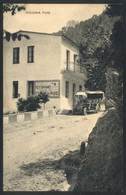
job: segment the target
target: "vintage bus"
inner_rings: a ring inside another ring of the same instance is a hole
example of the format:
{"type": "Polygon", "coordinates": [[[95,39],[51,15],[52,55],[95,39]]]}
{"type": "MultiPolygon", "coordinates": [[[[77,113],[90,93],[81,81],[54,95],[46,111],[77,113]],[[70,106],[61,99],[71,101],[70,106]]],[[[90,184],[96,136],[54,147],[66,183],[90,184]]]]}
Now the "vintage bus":
{"type": "Polygon", "coordinates": [[[103,91],[84,91],[86,92],[80,91],[82,92],[77,92],[74,97],[75,98],[74,101],[75,103],[73,107],[73,114],[83,114],[90,113],[92,112],[97,113],[97,112],[105,109],[104,102],[105,98],[104,93],[103,91]]]}

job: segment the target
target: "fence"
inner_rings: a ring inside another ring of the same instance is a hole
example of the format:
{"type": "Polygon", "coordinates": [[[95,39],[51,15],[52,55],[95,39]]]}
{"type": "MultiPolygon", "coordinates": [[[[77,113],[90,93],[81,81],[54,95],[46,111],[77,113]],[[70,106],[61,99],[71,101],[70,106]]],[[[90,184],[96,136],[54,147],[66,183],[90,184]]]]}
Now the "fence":
{"type": "Polygon", "coordinates": [[[4,115],[3,118],[3,123],[5,124],[19,122],[34,120],[43,118],[44,117],[51,117],[56,115],[56,114],[55,110],[43,110],[39,111],[29,112],[19,113],[4,115]]]}

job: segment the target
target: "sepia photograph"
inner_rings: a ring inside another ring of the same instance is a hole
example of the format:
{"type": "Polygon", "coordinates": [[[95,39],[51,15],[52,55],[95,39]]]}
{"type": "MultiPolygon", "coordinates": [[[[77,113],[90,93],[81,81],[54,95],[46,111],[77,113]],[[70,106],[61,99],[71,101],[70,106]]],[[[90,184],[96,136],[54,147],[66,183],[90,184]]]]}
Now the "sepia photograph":
{"type": "Polygon", "coordinates": [[[88,192],[123,192],[124,188],[123,167],[123,80],[124,50],[122,46],[124,42],[124,23],[126,27],[125,17],[125,7],[121,4],[109,4],[63,3],[42,3],[26,4],[4,3],[3,6],[3,191],[55,191],[88,192]]]}

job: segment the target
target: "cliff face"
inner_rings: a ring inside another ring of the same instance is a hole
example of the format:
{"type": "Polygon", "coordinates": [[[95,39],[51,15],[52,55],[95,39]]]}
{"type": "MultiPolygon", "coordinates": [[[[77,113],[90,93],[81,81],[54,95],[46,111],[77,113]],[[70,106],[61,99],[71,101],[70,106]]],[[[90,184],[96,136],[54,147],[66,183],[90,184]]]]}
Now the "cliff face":
{"type": "Polygon", "coordinates": [[[113,108],[112,108],[107,111],[103,117],[99,119],[95,127],[91,133],[88,140],[88,146],[87,146],[85,155],[81,164],[76,183],[74,187],[74,191],[118,191],[122,190],[123,186],[123,131],[121,127],[120,118],[118,112],[113,108]]]}

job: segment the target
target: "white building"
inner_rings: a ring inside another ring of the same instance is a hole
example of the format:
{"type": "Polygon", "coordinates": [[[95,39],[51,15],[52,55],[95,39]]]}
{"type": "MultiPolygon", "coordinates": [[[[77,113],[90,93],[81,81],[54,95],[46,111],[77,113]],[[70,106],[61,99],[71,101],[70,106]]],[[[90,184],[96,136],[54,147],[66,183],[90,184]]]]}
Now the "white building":
{"type": "Polygon", "coordinates": [[[49,108],[55,107],[61,110],[71,110],[73,106],[73,97],[76,91],[80,90],[84,90],[84,85],[86,78],[86,76],[82,70],[77,62],[77,59],[79,55],[79,50],[75,43],[66,37],[57,35],[25,31],[18,31],[16,35],[19,35],[17,39],[11,37],[10,40],[4,39],[3,43],[4,55],[3,63],[4,67],[4,112],[14,111],[18,110],[16,104],[18,97],[26,98],[31,95],[37,94],[38,92],[46,90],[49,94],[50,100],[46,106],[49,108]]]}

